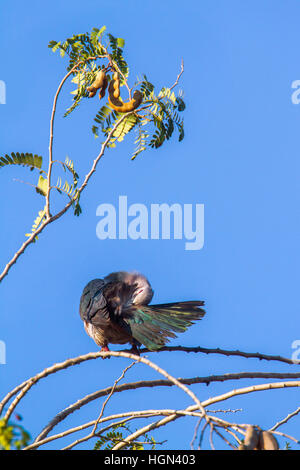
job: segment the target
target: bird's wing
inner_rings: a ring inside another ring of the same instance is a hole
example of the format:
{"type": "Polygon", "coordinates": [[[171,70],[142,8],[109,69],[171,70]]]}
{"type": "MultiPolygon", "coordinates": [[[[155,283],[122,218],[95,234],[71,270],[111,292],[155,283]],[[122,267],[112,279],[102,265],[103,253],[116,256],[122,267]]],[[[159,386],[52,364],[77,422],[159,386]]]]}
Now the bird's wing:
{"type": "Polygon", "coordinates": [[[122,312],[128,308],[132,303],[134,293],[136,289],[136,285],[130,285],[114,278],[111,282],[105,281],[102,279],[96,279],[89,282],[83,291],[80,302],[80,315],[82,320],[93,325],[97,328],[104,329],[111,327],[123,328],[129,334],[130,330],[126,322],[123,321],[122,312]]]}
{"type": "Polygon", "coordinates": [[[105,297],[103,295],[103,288],[105,284],[102,279],[96,279],[89,282],[84,289],[80,301],[80,313],[81,319],[97,326],[101,326],[102,324],[106,324],[110,322],[109,314],[105,297]]]}

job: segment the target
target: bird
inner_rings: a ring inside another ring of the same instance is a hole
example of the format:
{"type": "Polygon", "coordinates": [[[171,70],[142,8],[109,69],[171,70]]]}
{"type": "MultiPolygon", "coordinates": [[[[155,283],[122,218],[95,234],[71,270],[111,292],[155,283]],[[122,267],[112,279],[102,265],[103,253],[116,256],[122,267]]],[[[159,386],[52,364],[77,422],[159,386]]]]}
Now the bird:
{"type": "Polygon", "coordinates": [[[124,344],[129,343],[132,347],[130,351],[139,356],[142,344],[150,351],[157,351],[173,338],[177,338],[176,333],[184,332],[194,321],[203,318],[205,311],[202,307],[205,301],[186,301],[153,305],[149,305],[154,293],[148,280],[142,273],[120,271],[109,274],[102,279],[95,279],[89,282],[84,288],[80,300],[79,312],[86,332],[104,352],[109,350],[108,344],[124,344]]]}

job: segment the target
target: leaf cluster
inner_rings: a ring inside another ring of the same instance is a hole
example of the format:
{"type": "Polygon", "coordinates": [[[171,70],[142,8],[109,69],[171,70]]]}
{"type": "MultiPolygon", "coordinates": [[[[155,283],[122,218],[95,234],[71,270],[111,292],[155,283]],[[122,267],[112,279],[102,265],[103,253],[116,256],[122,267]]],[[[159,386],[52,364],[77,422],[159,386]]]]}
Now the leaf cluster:
{"type": "MultiPolygon", "coordinates": [[[[118,72],[122,90],[128,94],[128,100],[132,99],[133,90],[138,87],[143,96],[143,101],[138,108],[126,113],[119,113],[112,109],[107,101],[96,113],[92,127],[92,132],[96,138],[100,137],[107,142],[107,147],[111,148],[122,142],[127,135],[135,131],[134,148],[132,160],[148,148],[156,149],[162,146],[165,141],[169,140],[177,128],[179,141],[183,140],[184,134],[183,119],[181,115],[185,108],[185,104],[181,93],[177,97],[173,90],[174,86],[170,88],[163,87],[159,92],[155,92],[155,87],[144,74],[142,79],[137,78],[132,87],[129,86],[129,67],[124,57],[123,51],[125,44],[124,39],[116,37],[106,31],[106,26],[99,28],[93,28],[90,33],[76,34],[64,41],[50,41],[49,46],[53,52],[59,51],[61,57],[68,58],[66,78],[70,75],[76,87],[71,93],[73,97],[73,103],[66,110],[64,116],[70,115],[74,109],[80,105],[83,99],[88,99],[89,93],[87,89],[94,81],[97,73],[100,69],[104,70],[109,81],[113,73],[118,72]]],[[[56,160],[52,163],[59,164],[68,177],[66,179],[59,175],[55,186],[48,179],[48,174],[43,168],[43,157],[38,154],[13,152],[0,157],[0,168],[18,165],[29,168],[31,171],[36,170],[38,176],[35,184],[27,183],[35,188],[36,193],[45,198],[44,208],[38,212],[30,231],[26,236],[32,237],[45,221],[49,215],[49,194],[54,188],[60,195],[66,195],[73,208],[74,213],[77,217],[82,211],[79,203],[80,195],[78,188],[79,177],[74,167],[74,162],[67,157],[64,162],[56,160]]]]}
{"type": "Polygon", "coordinates": [[[0,450],[19,450],[28,445],[31,438],[30,434],[25,430],[23,426],[12,422],[8,422],[4,419],[0,419],[0,450]]]}
{"type": "MultiPolygon", "coordinates": [[[[118,442],[123,442],[127,435],[132,434],[130,427],[123,424],[120,424],[112,426],[112,431],[107,432],[105,435],[101,435],[95,444],[94,450],[111,450],[118,442]],[[123,432],[117,431],[122,428],[123,432]]],[[[144,441],[135,441],[129,442],[124,448],[124,450],[144,450],[144,446],[148,444],[151,446],[151,450],[155,450],[157,443],[153,437],[149,437],[148,434],[144,434],[144,441]]]]}

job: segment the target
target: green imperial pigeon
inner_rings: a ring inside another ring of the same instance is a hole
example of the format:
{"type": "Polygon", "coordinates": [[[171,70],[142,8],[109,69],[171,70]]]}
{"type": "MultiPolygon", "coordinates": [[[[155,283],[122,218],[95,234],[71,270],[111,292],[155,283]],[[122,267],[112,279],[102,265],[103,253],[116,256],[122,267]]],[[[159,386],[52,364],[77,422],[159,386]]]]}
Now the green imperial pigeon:
{"type": "Polygon", "coordinates": [[[102,351],[109,351],[108,344],[120,344],[131,343],[134,354],[139,354],[139,349],[142,344],[149,350],[157,350],[164,346],[172,338],[176,337],[175,332],[184,332],[196,320],[200,319],[205,315],[205,311],[200,307],[204,305],[204,301],[190,301],[152,305],[148,305],[153,296],[153,291],[146,277],[138,273],[116,272],[110,274],[102,279],[96,279],[89,282],[84,289],[80,301],[80,316],[84,323],[84,327],[88,335],[100,346],[102,351]]]}

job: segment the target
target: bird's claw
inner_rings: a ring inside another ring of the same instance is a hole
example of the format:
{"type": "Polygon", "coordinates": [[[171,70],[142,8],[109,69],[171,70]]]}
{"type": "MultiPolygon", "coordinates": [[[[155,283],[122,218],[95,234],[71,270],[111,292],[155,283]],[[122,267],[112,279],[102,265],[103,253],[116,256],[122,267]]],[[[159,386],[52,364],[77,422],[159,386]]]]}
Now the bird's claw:
{"type": "MultiPolygon", "coordinates": [[[[103,352],[105,352],[110,351],[108,347],[107,346],[103,346],[100,351],[103,352]]],[[[110,356],[102,356],[102,359],[110,359],[110,356]]]]}

